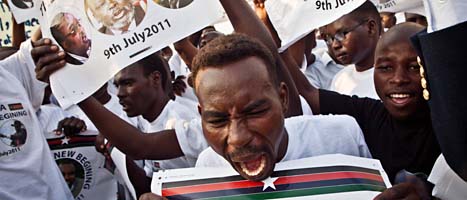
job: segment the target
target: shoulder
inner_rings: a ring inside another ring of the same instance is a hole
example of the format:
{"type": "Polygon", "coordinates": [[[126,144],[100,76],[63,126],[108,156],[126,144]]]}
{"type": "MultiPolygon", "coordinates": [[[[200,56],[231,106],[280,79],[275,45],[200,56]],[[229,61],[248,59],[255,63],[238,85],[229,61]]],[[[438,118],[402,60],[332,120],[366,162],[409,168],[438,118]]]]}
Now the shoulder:
{"type": "Polygon", "coordinates": [[[317,115],[313,116],[299,116],[285,119],[285,124],[286,128],[290,128],[295,129],[299,128],[306,129],[312,128],[313,129],[328,129],[341,128],[346,129],[350,127],[359,127],[356,121],[353,117],[346,115],[317,115]]]}
{"type": "Polygon", "coordinates": [[[196,167],[217,167],[228,166],[230,165],[223,157],[218,154],[210,147],[201,152],[196,163],[196,167]]]}

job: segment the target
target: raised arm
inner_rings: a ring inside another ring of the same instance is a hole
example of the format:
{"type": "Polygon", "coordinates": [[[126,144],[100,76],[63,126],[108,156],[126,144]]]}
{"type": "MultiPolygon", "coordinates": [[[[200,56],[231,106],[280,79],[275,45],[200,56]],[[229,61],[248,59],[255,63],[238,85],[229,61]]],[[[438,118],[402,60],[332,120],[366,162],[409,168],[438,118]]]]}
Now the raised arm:
{"type": "Polygon", "coordinates": [[[187,37],[175,43],[174,42],[174,47],[177,52],[188,67],[191,71],[191,63],[193,59],[196,55],[198,51],[198,49],[190,42],[189,38],[190,36],[187,37]]]}
{"type": "MultiPolygon", "coordinates": [[[[300,71],[299,66],[300,63],[296,63],[290,51],[287,50],[279,54],[285,64],[286,68],[290,75],[299,94],[303,96],[312,109],[313,114],[320,114],[319,97],[319,90],[314,87],[311,84],[302,72],[300,71]]],[[[280,39],[270,20],[265,8],[264,7],[264,0],[255,0],[255,6],[257,15],[261,18],[261,20],[266,26],[276,44],[280,46],[280,39]]]]}
{"type": "MultiPolygon", "coordinates": [[[[144,134],[137,129],[109,111],[99,102],[94,97],[90,97],[78,104],[81,108],[102,134],[124,153],[135,159],[149,159],[158,160],[169,159],[184,156],[180,147],[174,130],[167,130],[159,132],[155,134],[144,134]]],[[[36,77],[40,80],[48,82],[48,78],[50,74],[63,67],[65,63],[63,51],[59,51],[55,45],[52,45],[50,39],[41,39],[32,50],[31,53],[36,65],[36,77]]]]}
{"type": "Polygon", "coordinates": [[[301,115],[302,113],[300,101],[297,90],[291,77],[282,60],[277,52],[277,47],[267,28],[257,16],[250,6],[249,6],[245,0],[237,1],[239,0],[220,0],[234,28],[235,32],[242,33],[259,40],[265,44],[268,47],[275,57],[278,68],[277,70],[279,79],[287,84],[289,88],[289,108],[286,117],[301,115]]]}

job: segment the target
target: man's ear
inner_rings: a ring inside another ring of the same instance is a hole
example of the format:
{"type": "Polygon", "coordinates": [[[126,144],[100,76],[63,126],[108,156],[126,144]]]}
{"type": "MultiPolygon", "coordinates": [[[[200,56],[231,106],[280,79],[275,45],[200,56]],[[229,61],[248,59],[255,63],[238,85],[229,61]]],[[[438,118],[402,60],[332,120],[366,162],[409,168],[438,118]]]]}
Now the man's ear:
{"type": "Polygon", "coordinates": [[[162,87],[162,82],[161,84],[162,80],[161,73],[158,71],[154,71],[149,74],[149,77],[152,82],[152,85],[155,87],[159,86],[158,85],[162,87]]]}
{"type": "Polygon", "coordinates": [[[279,86],[279,87],[278,91],[282,107],[282,108],[284,115],[287,111],[289,106],[289,96],[288,89],[287,85],[283,82],[281,82],[279,86]]]}
{"type": "Polygon", "coordinates": [[[371,19],[369,19],[367,23],[367,27],[368,33],[370,36],[379,35],[381,31],[380,29],[381,29],[378,25],[378,24],[375,20],[371,19]]]}

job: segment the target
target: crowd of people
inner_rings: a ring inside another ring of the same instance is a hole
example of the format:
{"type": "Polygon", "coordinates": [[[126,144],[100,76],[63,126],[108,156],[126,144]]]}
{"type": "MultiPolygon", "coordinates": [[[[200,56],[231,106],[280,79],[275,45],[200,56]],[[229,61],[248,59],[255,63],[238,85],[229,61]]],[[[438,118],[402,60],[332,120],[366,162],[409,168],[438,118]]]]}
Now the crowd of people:
{"type": "MultiPolygon", "coordinates": [[[[269,18],[262,0],[254,0],[253,8],[244,0],[219,0],[229,18],[234,30],[232,34],[223,33],[210,26],[195,33],[124,68],[94,93],[70,109],[64,110],[58,104],[49,86],[49,76],[69,63],[84,63],[90,51],[73,53],[76,45],[58,42],[60,29],[72,29],[73,35],[62,35],[88,41],[75,17],[68,13],[59,13],[50,27],[58,44],[36,34],[16,48],[3,50],[0,66],[0,147],[0,172],[4,180],[0,184],[0,199],[163,199],[150,191],[152,173],[161,170],[197,167],[233,167],[243,178],[253,181],[263,181],[273,173],[276,163],[327,154],[342,154],[379,160],[393,185],[374,199],[467,199],[467,121],[463,115],[467,108],[459,91],[466,88],[462,78],[466,70],[462,47],[467,44],[467,16],[462,9],[467,7],[461,0],[445,2],[424,1],[426,14],[403,13],[405,20],[396,19],[395,13],[379,12],[373,2],[368,1],[333,22],[311,32],[279,54],[280,39],[269,18]],[[117,158],[124,157],[124,163],[115,163],[117,158]],[[75,54],[64,53],[58,45],[64,49],[75,54]]],[[[105,18],[97,14],[99,7],[91,1],[85,0],[94,18],[105,18]]],[[[184,1],[154,1],[182,9],[184,1]]],[[[102,33],[115,34],[110,23],[102,33]]]]}

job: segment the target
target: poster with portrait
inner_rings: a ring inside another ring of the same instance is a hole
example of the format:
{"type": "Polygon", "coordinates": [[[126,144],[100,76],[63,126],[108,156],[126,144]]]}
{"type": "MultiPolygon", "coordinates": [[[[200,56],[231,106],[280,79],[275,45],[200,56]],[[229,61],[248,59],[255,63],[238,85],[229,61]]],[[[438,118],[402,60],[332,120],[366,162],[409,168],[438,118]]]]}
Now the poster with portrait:
{"type": "Polygon", "coordinates": [[[207,198],[220,199],[314,199],[372,199],[385,189],[391,187],[389,180],[379,161],[374,159],[356,157],[338,154],[313,157],[277,163],[274,171],[270,177],[262,181],[255,182],[246,180],[242,177],[232,168],[191,168],[167,170],[154,173],[151,185],[152,192],[170,199],[203,199],[207,198]]]}
{"type": "Polygon", "coordinates": [[[343,0],[306,0],[308,1],[300,0],[275,0],[273,1],[266,1],[265,6],[269,17],[281,40],[281,46],[279,50],[281,52],[288,48],[291,45],[315,29],[328,24],[338,19],[342,16],[349,13],[363,4],[367,0],[355,0],[351,1],[343,0]]]}
{"type": "Polygon", "coordinates": [[[115,166],[112,160],[97,152],[94,145],[95,143],[97,132],[88,130],[77,135],[69,137],[62,135],[57,135],[53,132],[44,133],[53,157],[65,180],[72,194],[75,199],[117,199],[117,184],[114,178],[115,166]]]}
{"type": "Polygon", "coordinates": [[[41,29],[44,36],[50,38],[66,52],[66,58],[67,66],[52,75],[50,80],[52,90],[63,108],[79,102],[93,93],[121,69],[217,21],[222,15],[222,8],[218,0],[122,0],[118,1],[112,0],[72,0],[62,1],[44,0],[40,12],[41,29]]]}
{"type": "Polygon", "coordinates": [[[39,5],[41,4],[41,0],[7,0],[11,11],[17,23],[22,23],[26,21],[27,20],[37,17],[39,13],[39,5]]]}

